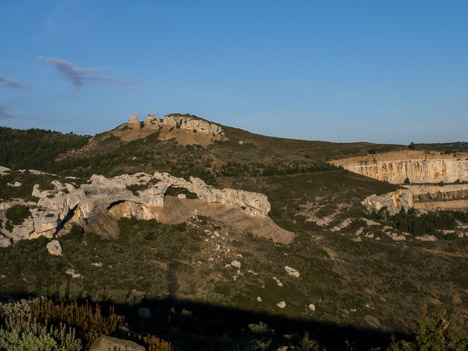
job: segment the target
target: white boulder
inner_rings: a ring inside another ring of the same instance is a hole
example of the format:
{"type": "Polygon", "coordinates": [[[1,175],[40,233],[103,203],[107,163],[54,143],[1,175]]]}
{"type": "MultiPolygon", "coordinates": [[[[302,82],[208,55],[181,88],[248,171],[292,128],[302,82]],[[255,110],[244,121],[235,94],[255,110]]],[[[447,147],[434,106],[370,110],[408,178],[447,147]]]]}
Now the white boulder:
{"type": "Polygon", "coordinates": [[[46,245],[47,249],[50,254],[59,256],[62,255],[62,248],[60,242],[57,240],[52,240],[46,245]]]}

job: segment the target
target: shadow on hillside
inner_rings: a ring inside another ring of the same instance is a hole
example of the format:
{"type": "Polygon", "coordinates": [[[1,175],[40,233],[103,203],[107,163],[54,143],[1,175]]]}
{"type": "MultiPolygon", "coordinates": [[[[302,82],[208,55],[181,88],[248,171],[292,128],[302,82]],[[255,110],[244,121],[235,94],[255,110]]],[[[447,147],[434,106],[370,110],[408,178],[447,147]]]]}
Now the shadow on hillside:
{"type": "MultiPolygon", "coordinates": [[[[270,347],[264,350],[274,350],[283,345],[297,345],[302,340],[304,333],[308,332],[311,338],[318,341],[320,345],[328,350],[366,350],[379,347],[383,351],[391,341],[391,336],[395,335],[396,339],[404,338],[409,339],[410,335],[368,328],[364,329],[304,319],[290,318],[283,316],[242,310],[186,300],[170,298],[154,300],[146,300],[142,303],[137,305],[123,305],[104,303],[99,303],[104,314],[110,305],[115,306],[115,313],[124,316],[132,331],[144,334],[150,333],[172,343],[179,350],[250,350],[249,346],[262,344],[271,340],[270,347]],[[153,316],[149,319],[145,319],[138,316],[139,307],[147,307],[153,316]],[[269,325],[263,328],[260,322],[269,325]]],[[[13,296],[0,296],[0,301],[21,299],[29,297],[23,293],[13,296]]],[[[125,337],[127,333],[122,333],[119,337],[125,337]]],[[[257,351],[262,348],[252,348],[257,351]]]]}

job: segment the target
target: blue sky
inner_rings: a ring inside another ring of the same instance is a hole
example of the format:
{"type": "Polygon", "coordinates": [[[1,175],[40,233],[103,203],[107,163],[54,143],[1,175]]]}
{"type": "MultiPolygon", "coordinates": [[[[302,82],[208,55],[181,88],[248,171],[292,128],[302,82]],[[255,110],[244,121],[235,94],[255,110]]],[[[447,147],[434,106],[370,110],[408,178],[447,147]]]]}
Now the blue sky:
{"type": "Polygon", "coordinates": [[[267,135],[313,140],[386,142],[393,143],[468,141],[468,1],[345,1],[203,1],[103,1],[42,1],[0,0],[0,125],[22,128],[34,127],[91,134],[110,129],[126,121],[132,113],[138,113],[142,120],[149,112],[162,116],[171,112],[192,113],[213,121],[267,135]]]}

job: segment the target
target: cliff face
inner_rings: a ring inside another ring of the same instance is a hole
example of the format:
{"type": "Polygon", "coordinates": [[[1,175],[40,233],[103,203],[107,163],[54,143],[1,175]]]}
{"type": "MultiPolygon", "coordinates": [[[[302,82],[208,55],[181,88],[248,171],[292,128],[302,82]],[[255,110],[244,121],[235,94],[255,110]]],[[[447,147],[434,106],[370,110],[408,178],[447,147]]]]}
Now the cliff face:
{"type": "Polygon", "coordinates": [[[445,210],[468,210],[468,184],[458,184],[454,185],[437,186],[433,185],[412,185],[404,186],[404,189],[399,189],[393,192],[378,196],[372,195],[366,198],[362,203],[369,211],[378,212],[381,208],[386,207],[392,216],[402,210],[408,210],[414,208],[428,211],[445,210]]]}
{"type": "Polygon", "coordinates": [[[412,183],[422,184],[427,183],[435,184],[440,182],[449,183],[468,181],[468,154],[464,153],[450,154],[447,155],[436,152],[414,151],[398,151],[388,153],[363,156],[331,161],[334,165],[341,166],[349,171],[379,180],[395,184],[403,184],[407,178],[412,183]]]}

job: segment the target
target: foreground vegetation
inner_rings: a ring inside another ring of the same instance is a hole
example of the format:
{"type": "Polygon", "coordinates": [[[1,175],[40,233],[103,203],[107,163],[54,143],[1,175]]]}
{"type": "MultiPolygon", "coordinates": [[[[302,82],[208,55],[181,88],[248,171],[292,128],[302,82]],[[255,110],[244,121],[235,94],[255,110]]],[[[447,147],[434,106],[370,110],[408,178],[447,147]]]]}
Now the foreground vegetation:
{"type": "MultiPolygon", "coordinates": [[[[69,303],[55,303],[44,297],[0,304],[0,351],[79,351],[88,349],[96,339],[104,334],[136,342],[144,346],[149,351],[167,351],[183,349],[198,349],[192,342],[193,334],[187,324],[179,331],[175,347],[170,343],[150,334],[142,334],[130,330],[127,323],[123,328],[122,317],[116,314],[114,307],[110,307],[108,316],[102,316],[99,303],[92,307],[86,303],[73,302],[69,303]],[[184,348],[184,339],[189,344],[190,348],[184,348]]],[[[423,316],[418,322],[416,333],[410,340],[396,340],[393,335],[392,340],[386,351],[440,350],[453,351],[464,351],[468,346],[468,339],[451,319],[440,313],[429,316],[423,316]]],[[[228,338],[211,338],[211,345],[204,345],[203,350],[215,349],[232,350],[275,350],[279,348],[294,350],[326,350],[319,342],[311,337],[309,331],[300,334],[296,333],[287,340],[282,340],[268,324],[261,322],[257,324],[249,324],[248,331],[243,332],[243,340],[235,340],[228,338]]],[[[360,349],[348,340],[344,349],[360,349]]],[[[186,317],[190,316],[186,310],[186,317]]]]}

